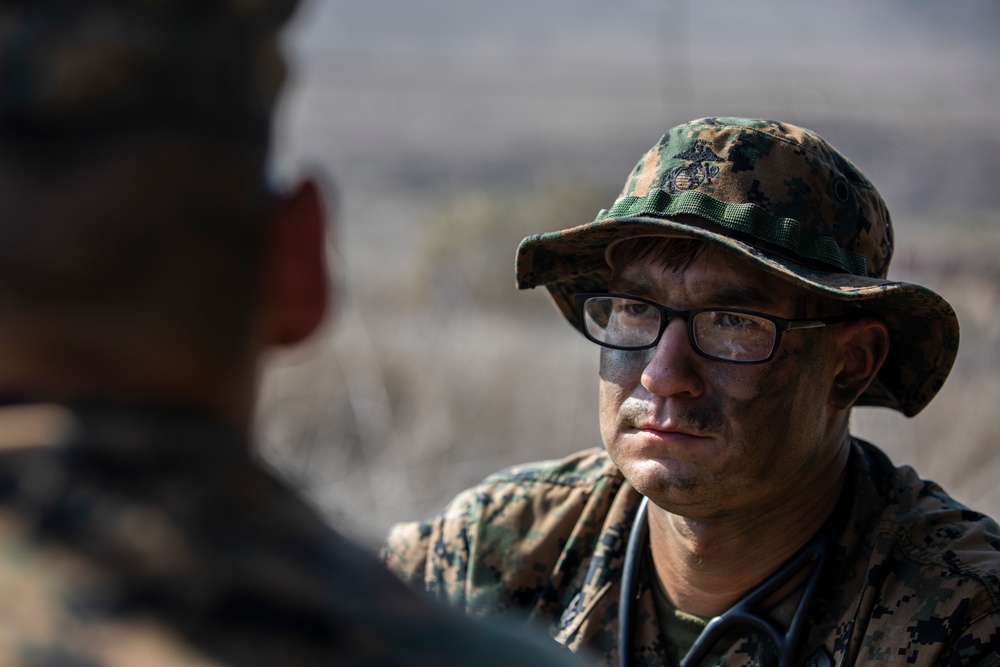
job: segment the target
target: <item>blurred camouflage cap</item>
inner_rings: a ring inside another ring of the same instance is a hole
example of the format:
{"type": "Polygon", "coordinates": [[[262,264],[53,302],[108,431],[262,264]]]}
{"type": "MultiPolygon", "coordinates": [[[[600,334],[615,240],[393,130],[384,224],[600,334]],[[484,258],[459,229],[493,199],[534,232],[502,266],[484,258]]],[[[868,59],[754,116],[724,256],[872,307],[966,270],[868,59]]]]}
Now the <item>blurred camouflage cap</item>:
{"type": "Polygon", "coordinates": [[[856,404],[889,407],[909,416],[917,414],[941,388],[954,362],[959,342],[959,325],[953,309],[941,296],[922,286],[885,279],[894,246],[890,217],[881,196],[859,170],[822,138],[809,130],[776,121],[736,118],[704,118],[672,128],[638,163],[616,203],[587,225],[525,237],[517,251],[517,284],[520,290],[545,285],[563,314],[577,330],[582,327],[572,303],[575,293],[606,290],[611,273],[607,251],[614,242],[635,236],[697,238],[735,252],[756,266],[810,290],[858,307],[886,321],[891,333],[890,354],[874,382],[856,404]]]}
{"type": "Polygon", "coordinates": [[[0,0],[0,127],[17,131],[89,131],[133,125],[166,124],[240,134],[267,133],[273,105],[284,76],[284,64],[278,48],[277,31],[293,12],[298,0],[0,0]]]}

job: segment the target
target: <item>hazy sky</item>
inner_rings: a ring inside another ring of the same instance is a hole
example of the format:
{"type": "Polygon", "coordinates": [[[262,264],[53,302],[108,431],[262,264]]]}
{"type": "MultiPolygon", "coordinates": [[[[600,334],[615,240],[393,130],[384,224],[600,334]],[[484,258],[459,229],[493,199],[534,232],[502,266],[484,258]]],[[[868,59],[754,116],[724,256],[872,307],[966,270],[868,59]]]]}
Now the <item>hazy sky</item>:
{"type": "Polygon", "coordinates": [[[305,4],[288,34],[295,75],[279,144],[285,154],[329,165],[350,195],[360,197],[374,184],[384,192],[387,182],[420,189],[416,196],[427,195],[426,188],[521,179],[522,184],[553,173],[605,182],[620,182],[636,160],[670,125],[705,115],[765,116],[811,127],[843,150],[876,182],[894,210],[922,211],[960,206],[975,210],[1000,208],[1000,190],[992,182],[1000,167],[1000,4],[994,0],[846,0],[820,3],[785,0],[718,0],[710,4],[673,0],[512,0],[499,3],[464,0],[314,0],[305,4]]]}
{"type": "Polygon", "coordinates": [[[312,0],[300,14],[298,39],[306,48],[339,51],[397,48],[458,50],[568,49],[581,51],[642,49],[666,36],[687,41],[695,53],[743,55],[784,54],[789,47],[801,47],[803,57],[841,57],[849,60],[892,50],[907,57],[932,58],[935,52],[985,57],[998,52],[996,30],[1000,25],[1000,4],[992,0],[881,0],[845,0],[817,3],[794,0],[718,0],[710,4],[675,0],[512,0],[501,2],[479,2],[468,0],[312,0]]]}

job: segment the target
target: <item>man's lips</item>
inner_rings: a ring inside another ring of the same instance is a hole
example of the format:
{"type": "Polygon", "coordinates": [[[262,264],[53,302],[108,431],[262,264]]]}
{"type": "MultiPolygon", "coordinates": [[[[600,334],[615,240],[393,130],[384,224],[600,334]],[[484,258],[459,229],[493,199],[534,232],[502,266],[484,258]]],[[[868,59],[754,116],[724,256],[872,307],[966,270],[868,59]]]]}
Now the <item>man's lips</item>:
{"type": "Polygon", "coordinates": [[[684,435],[699,437],[705,437],[698,429],[679,424],[669,422],[638,421],[631,424],[632,428],[643,431],[653,431],[667,433],[674,433],[684,435]]]}
{"type": "Polygon", "coordinates": [[[708,439],[710,436],[696,429],[678,425],[647,422],[640,422],[631,425],[631,430],[644,436],[661,440],[678,441],[696,439],[708,439]]]}
{"type": "Polygon", "coordinates": [[[692,443],[697,439],[718,440],[723,430],[723,421],[718,411],[712,410],[706,405],[700,409],[696,406],[673,406],[666,404],[658,404],[628,398],[619,408],[618,421],[618,432],[623,435],[629,434],[638,435],[663,442],[671,440],[692,443]]]}

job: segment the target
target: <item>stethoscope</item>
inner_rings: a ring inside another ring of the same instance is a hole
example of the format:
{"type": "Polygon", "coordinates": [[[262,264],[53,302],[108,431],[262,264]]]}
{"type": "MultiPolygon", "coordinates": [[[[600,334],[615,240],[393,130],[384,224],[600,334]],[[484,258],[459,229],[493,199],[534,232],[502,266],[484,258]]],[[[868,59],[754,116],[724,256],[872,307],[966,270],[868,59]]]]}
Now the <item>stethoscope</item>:
{"type": "MultiPolygon", "coordinates": [[[[803,639],[809,609],[812,605],[832,555],[834,545],[846,522],[848,504],[852,495],[847,483],[842,491],[836,507],[819,531],[795,554],[733,606],[710,621],[681,662],[679,667],[694,667],[700,663],[728,630],[738,626],[753,628],[769,640],[778,656],[778,667],[790,667],[803,639]],[[764,601],[811,562],[811,569],[803,594],[799,601],[788,629],[783,632],[761,606],[764,601]]],[[[631,650],[634,606],[637,598],[638,579],[642,564],[642,556],[648,543],[648,498],[644,497],[640,503],[628,541],[623,568],[619,610],[618,654],[620,667],[630,667],[633,663],[631,650]]]]}

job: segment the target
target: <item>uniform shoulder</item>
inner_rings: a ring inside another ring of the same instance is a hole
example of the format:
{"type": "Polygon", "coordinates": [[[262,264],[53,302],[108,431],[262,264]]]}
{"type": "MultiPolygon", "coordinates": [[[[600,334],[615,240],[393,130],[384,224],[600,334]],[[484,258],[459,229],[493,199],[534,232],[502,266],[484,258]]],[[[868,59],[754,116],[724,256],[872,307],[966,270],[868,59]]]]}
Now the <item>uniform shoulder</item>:
{"type": "Polygon", "coordinates": [[[440,514],[428,520],[396,524],[390,530],[382,555],[387,565],[405,580],[436,592],[452,605],[462,605],[469,593],[464,583],[473,560],[480,565],[490,559],[503,562],[491,565],[494,574],[520,572],[525,562],[549,562],[556,558],[564,541],[577,523],[604,511],[622,485],[623,477],[603,450],[594,448],[559,459],[518,465],[491,475],[478,484],[459,493],[440,514]]]}
{"type": "Polygon", "coordinates": [[[613,494],[623,480],[622,475],[603,449],[594,448],[575,453],[564,458],[520,464],[492,474],[476,485],[456,495],[443,514],[445,520],[461,516],[468,520],[474,517],[491,521],[497,512],[507,515],[544,512],[560,507],[564,510],[581,506],[592,496],[613,494]]]}
{"type": "MultiPolygon", "coordinates": [[[[889,501],[881,518],[881,530],[909,536],[919,543],[919,550],[927,555],[942,554],[969,546],[982,547],[983,562],[995,571],[1000,564],[1000,527],[994,519],[967,506],[953,497],[934,481],[921,478],[911,466],[893,466],[890,462],[888,468],[883,464],[885,487],[889,501]]],[[[888,458],[883,456],[883,461],[888,463],[888,458]]]]}
{"type": "Polygon", "coordinates": [[[877,481],[886,503],[878,519],[877,531],[887,539],[883,543],[894,545],[906,559],[938,580],[977,581],[987,592],[988,604],[995,613],[1000,613],[1000,527],[995,520],[968,507],[951,496],[938,483],[923,479],[909,466],[895,466],[881,450],[863,442],[873,478],[877,481]]]}
{"type": "Polygon", "coordinates": [[[620,478],[621,474],[603,448],[590,448],[559,459],[545,460],[512,466],[487,477],[480,486],[486,487],[509,484],[535,484],[574,487],[591,487],[598,481],[620,478]]]}

